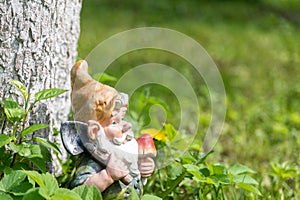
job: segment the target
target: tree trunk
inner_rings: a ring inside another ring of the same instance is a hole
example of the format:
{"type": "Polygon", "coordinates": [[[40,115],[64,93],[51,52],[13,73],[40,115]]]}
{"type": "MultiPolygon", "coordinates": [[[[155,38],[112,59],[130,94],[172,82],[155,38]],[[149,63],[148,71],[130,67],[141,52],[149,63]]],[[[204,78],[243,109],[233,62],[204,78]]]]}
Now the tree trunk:
{"type": "MultiPolygon", "coordinates": [[[[15,91],[8,82],[12,79],[21,81],[29,90],[32,94],[43,89],[50,88],[70,89],[69,70],[75,62],[77,54],[77,44],[80,28],[79,22],[81,6],[81,0],[0,0],[0,97],[0,101],[8,97],[16,99],[20,102],[20,99],[15,97],[15,91]]],[[[47,123],[58,129],[62,121],[66,121],[70,108],[69,92],[55,98],[41,103],[35,108],[34,115],[30,115],[30,123],[47,123]]],[[[59,137],[54,138],[51,128],[37,134],[52,141],[61,142],[59,137]]],[[[0,112],[0,126],[1,130],[7,129],[6,124],[0,112]]],[[[58,174],[61,166],[57,165],[57,160],[55,157],[52,166],[58,174]]]]}

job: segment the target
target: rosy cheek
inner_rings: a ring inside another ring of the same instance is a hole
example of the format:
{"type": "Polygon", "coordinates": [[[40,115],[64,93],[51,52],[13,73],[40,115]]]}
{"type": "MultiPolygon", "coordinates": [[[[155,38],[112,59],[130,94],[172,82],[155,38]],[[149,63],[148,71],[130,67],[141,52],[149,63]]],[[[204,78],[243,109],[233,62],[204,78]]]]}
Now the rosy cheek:
{"type": "Polygon", "coordinates": [[[107,127],[104,129],[106,133],[110,135],[111,136],[117,137],[121,137],[122,136],[122,132],[119,128],[115,127],[110,127],[112,126],[108,127],[107,127]]]}

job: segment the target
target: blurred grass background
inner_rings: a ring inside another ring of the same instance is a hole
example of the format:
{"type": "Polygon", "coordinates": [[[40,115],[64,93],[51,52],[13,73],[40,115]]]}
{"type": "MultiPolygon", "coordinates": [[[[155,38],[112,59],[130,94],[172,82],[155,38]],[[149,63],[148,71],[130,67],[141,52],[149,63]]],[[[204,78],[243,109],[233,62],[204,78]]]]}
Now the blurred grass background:
{"type": "MultiPolygon", "coordinates": [[[[183,33],[193,38],[203,46],[218,66],[224,81],[227,97],[227,114],[224,130],[215,149],[215,153],[210,158],[213,162],[242,163],[260,172],[261,179],[265,179],[263,174],[270,170],[270,163],[288,161],[299,165],[300,141],[300,17],[300,1],[296,0],[287,1],[283,0],[221,1],[182,1],[176,0],[148,1],[84,0],[81,16],[81,33],[78,50],[81,58],[85,58],[95,46],[112,35],[133,28],[151,26],[169,28],[183,33]]],[[[202,78],[195,76],[188,63],[174,55],[164,52],[152,50],[141,50],[124,55],[111,65],[107,73],[118,78],[131,67],[150,62],[162,63],[180,70],[194,84],[201,104],[200,129],[202,134],[210,121],[209,106],[209,100],[202,78]]],[[[161,87],[155,95],[162,95],[162,100],[168,103],[168,92],[161,87]]],[[[176,119],[176,113],[171,113],[170,116],[176,119]]],[[[169,122],[177,122],[170,118],[169,122]]]]}

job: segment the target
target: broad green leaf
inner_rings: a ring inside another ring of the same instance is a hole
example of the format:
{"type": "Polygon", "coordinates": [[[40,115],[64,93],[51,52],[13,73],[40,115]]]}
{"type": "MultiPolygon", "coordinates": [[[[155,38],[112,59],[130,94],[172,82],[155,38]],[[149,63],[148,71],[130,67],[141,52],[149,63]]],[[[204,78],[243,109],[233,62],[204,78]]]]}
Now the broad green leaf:
{"type": "Polygon", "coordinates": [[[41,129],[49,127],[49,125],[47,124],[35,124],[33,125],[32,125],[28,127],[21,132],[22,136],[28,135],[28,134],[41,129]]]}
{"type": "Polygon", "coordinates": [[[167,170],[168,178],[172,180],[174,180],[179,176],[182,174],[183,170],[182,167],[183,169],[182,165],[177,162],[174,162],[174,163],[168,166],[167,165],[167,170]]]}
{"type": "MultiPolygon", "coordinates": [[[[71,190],[69,190],[65,188],[59,188],[56,192],[51,198],[51,200],[82,200],[82,198],[75,192],[71,190]]],[[[97,198],[93,198],[96,200],[96,199],[98,200],[97,198]]]]}
{"type": "Polygon", "coordinates": [[[5,192],[5,189],[2,183],[2,181],[0,181],[0,193],[3,192],[5,192]]]}
{"type": "Polygon", "coordinates": [[[186,168],[187,172],[193,175],[197,180],[202,181],[204,178],[200,171],[200,170],[197,166],[190,164],[186,164],[182,166],[185,168],[186,168]]]}
{"type": "Polygon", "coordinates": [[[224,166],[219,164],[216,164],[212,166],[213,170],[213,174],[218,175],[225,174],[226,172],[226,170],[224,166]]]}
{"type": "Polygon", "coordinates": [[[43,138],[38,137],[34,137],[33,140],[45,146],[46,147],[50,148],[56,152],[57,153],[61,153],[60,149],[58,148],[56,144],[47,140],[43,138]]]}
{"type": "Polygon", "coordinates": [[[11,80],[10,83],[14,86],[20,91],[24,98],[25,99],[27,99],[28,95],[27,89],[20,81],[16,80],[11,80]]]}
{"type": "Polygon", "coordinates": [[[3,102],[4,108],[10,109],[19,108],[20,108],[20,105],[15,101],[9,98],[5,99],[3,102]]]}
{"type": "Polygon", "coordinates": [[[17,170],[18,171],[13,171],[10,173],[4,176],[2,180],[1,179],[1,184],[3,188],[6,192],[8,192],[13,188],[18,185],[25,179],[26,175],[25,176],[24,172],[17,170]]]}
{"type": "Polygon", "coordinates": [[[28,158],[36,167],[44,173],[46,172],[46,164],[43,158],[35,157],[31,158],[28,158]]]}
{"type": "Polygon", "coordinates": [[[131,200],[140,200],[140,199],[137,193],[133,187],[131,189],[131,200]]]}
{"type": "Polygon", "coordinates": [[[27,157],[31,158],[37,157],[39,158],[43,158],[41,147],[40,145],[34,144],[29,144],[28,147],[29,145],[30,152],[30,156],[27,157]]]}
{"type": "Polygon", "coordinates": [[[81,185],[71,190],[75,192],[78,194],[79,194],[79,196],[83,199],[89,200],[87,195],[89,189],[87,185],[83,184],[84,185],[81,185]]]}
{"type": "Polygon", "coordinates": [[[56,180],[51,174],[47,173],[46,174],[42,174],[43,184],[44,185],[40,187],[39,194],[45,198],[46,199],[50,199],[50,197],[56,193],[59,187],[57,182],[56,180]]]}
{"type": "Polygon", "coordinates": [[[55,97],[66,92],[67,90],[60,89],[56,88],[50,88],[52,89],[47,89],[40,91],[35,94],[35,99],[36,103],[38,101],[44,100],[55,97]]]}
{"type": "Polygon", "coordinates": [[[256,173],[255,171],[243,165],[239,164],[235,164],[235,165],[231,167],[228,169],[228,173],[230,173],[234,175],[242,174],[247,173],[256,173]]]}
{"type": "Polygon", "coordinates": [[[9,146],[11,150],[15,153],[17,153],[23,149],[24,147],[24,143],[20,144],[9,143],[9,146]]]}
{"type": "Polygon", "coordinates": [[[207,184],[211,184],[215,186],[215,187],[219,187],[219,182],[218,178],[214,176],[211,176],[206,178],[206,182],[207,184]]]}
{"type": "Polygon", "coordinates": [[[28,163],[19,161],[20,162],[15,162],[13,168],[15,170],[30,170],[30,167],[28,163]]]}
{"type": "Polygon", "coordinates": [[[216,177],[218,179],[219,183],[226,185],[230,184],[230,180],[226,174],[218,174],[213,176],[216,177]]]}
{"type": "Polygon", "coordinates": [[[162,198],[152,195],[147,194],[143,196],[142,199],[143,200],[162,200],[162,198]]]}
{"type": "Polygon", "coordinates": [[[238,186],[245,190],[249,191],[257,195],[261,196],[261,192],[254,186],[246,183],[238,183],[238,186]]]}
{"type": "Polygon", "coordinates": [[[92,200],[96,199],[98,200],[102,200],[102,196],[99,190],[94,186],[90,187],[87,194],[87,198],[86,199],[84,198],[86,200],[92,200]]]}
{"type": "Polygon", "coordinates": [[[44,186],[48,188],[50,196],[54,194],[58,189],[59,187],[57,181],[54,176],[53,177],[50,173],[46,172],[48,173],[44,174],[43,175],[44,186]]]}
{"type": "Polygon", "coordinates": [[[49,150],[50,149],[48,149],[44,146],[43,145],[39,145],[40,147],[41,153],[43,158],[45,162],[51,162],[52,161],[51,158],[52,160],[51,153],[49,150]]]}
{"type": "Polygon", "coordinates": [[[192,163],[196,160],[195,159],[188,150],[187,152],[186,152],[181,156],[180,157],[182,165],[183,164],[187,164],[192,163]]]}
{"type": "Polygon", "coordinates": [[[12,189],[10,192],[11,193],[15,195],[15,196],[19,196],[24,195],[27,191],[33,187],[33,185],[28,182],[22,182],[22,183],[13,188],[12,189]]]}
{"type": "Polygon", "coordinates": [[[0,134],[0,147],[1,147],[7,144],[11,141],[11,138],[8,136],[4,134],[0,134]]]}
{"type": "Polygon", "coordinates": [[[44,185],[42,175],[35,171],[24,171],[25,174],[30,178],[36,182],[40,187],[44,185]]]}
{"type": "Polygon", "coordinates": [[[6,116],[9,121],[13,122],[17,122],[21,120],[26,114],[26,111],[22,108],[20,106],[17,102],[11,99],[6,99],[3,101],[4,107],[4,111],[6,116]]]}
{"type": "Polygon", "coordinates": [[[208,168],[206,167],[204,167],[200,169],[200,172],[206,177],[210,176],[210,172],[208,168]]]}
{"type": "Polygon", "coordinates": [[[13,200],[13,199],[10,195],[0,191],[0,199],[3,200],[13,200]]]}
{"type": "Polygon", "coordinates": [[[31,150],[29,145],[23,145],[23,149],[22,147],[18,152],[19,155],[23,157],[27,157],[26,158],[31,156],[32,154],[31,155],[31,150]]]}
{"type": "Polygon", "coordinates": [[[10,143],[9,146],[13,152],[18,153],[20,156],[25,157],[30,157],[32,153],[31,152],[30,145],[32,145],[24,142],[20,144],[18,144],[10,143]]]}
{"type": "Polygon", "coordinates": [[[29,190],[24,196],[22,200],[45,200],[39,193],[39,188],[33,188],[29,190]]]}
{"type": "Polygon", "coordinates": [[[232,177],[232,181],[235,183],[244,183],[258,185],[258,182],[254,179],[248,175],[246,174],[242,174],[240,175],[233,175],[232,177]]]}

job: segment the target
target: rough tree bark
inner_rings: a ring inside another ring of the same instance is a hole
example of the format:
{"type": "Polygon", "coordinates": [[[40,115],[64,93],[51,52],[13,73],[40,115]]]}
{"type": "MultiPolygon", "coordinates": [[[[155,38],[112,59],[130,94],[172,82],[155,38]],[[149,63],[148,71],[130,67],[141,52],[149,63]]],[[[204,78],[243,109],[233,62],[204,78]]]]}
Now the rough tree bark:
{"type": "MultiPolygon", "coordinates": [[[[69,70],[75,62],[77,54],[77,44],[80,28],[79,20],[82,0],[0,0],[0,97],[0,101],[6,98],[15,96],[12,86],[7,82],[12,79],[21,81],[32,93],[48,88],[53,88],[70,89],[69,70]]],[[[30,116],[31,123],[48,123],[59,129],[61,122],[66,120],[70,109],[69,93],[66,93],[54,99],[41,103],[36,107],[34,115],[30,116]]],[[[53,134],[50,129],[39,133],[43,137],[53,141],[60,139],[53,138],[53,134]]],[[[0,113],[0,127],[3,131],[5,123],[0,113]]],[[[56,162],[53,162],[54,170],[59,173],[60,169],[56,162]]]]}

